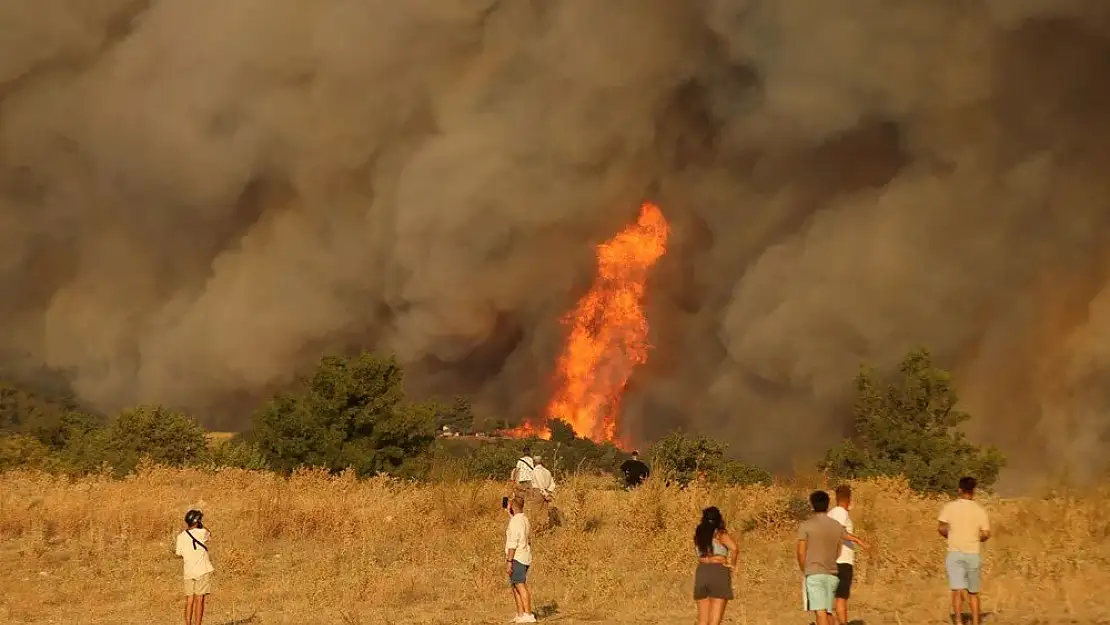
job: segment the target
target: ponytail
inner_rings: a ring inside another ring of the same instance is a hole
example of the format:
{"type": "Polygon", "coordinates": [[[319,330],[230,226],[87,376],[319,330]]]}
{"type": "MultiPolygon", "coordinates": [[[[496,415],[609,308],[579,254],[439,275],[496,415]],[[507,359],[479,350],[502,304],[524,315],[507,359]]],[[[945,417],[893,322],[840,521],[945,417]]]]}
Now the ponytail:
{"type": "Polygon", "coordinates": [[[716,506],[705,508],[702,513],[702,517],[700,522],[695,529],[694,542],[696,548],[699,555],[703,557],[708,557],[712,555],[713,549],[712,543],[716,533],[725,529],[725,525],[719,509],[716,506]]]}

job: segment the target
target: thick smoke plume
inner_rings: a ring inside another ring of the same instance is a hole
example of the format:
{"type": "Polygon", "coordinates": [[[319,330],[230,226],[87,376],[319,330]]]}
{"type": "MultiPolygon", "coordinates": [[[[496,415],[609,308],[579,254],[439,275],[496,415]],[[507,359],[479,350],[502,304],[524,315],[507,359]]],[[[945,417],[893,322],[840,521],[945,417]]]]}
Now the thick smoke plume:
{"type": "Polygon", "coordinates": [[[861,360],[889,368],[912,346],[925,345],[960,376],[976,439],[1002,444],[1018,470],[1065,466],[1077,474],[1099,470],[1110,447],[1110,85],[1110,9],[1103,0],[559,0],[330,0],[43,0],[0,5],[0,348],[73,372],[81,396],[106,409],[146,400],[191,407],[219,426],[242,424],[243,405],[279,386],[325,351],[357,346],[395,353],[408,365],[414,392],[470,393],[482,411],[514,418],[541,411],[563,330],[557,323],[592,280],[592,246],[631,221],[644,198],[661,204],[675,234],[649,288],[654,355],[634,379],[625,406],[632,434],[644,440],[678,425],[728,438],[750,460],[782,466],[830,445],[844,430],[843,402],[861,360]]]}

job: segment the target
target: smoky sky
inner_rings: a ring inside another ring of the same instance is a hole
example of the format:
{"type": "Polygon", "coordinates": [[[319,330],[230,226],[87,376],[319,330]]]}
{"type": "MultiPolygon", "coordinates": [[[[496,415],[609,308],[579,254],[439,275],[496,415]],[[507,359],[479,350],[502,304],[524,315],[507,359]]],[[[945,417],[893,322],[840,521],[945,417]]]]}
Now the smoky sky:
{"type": "Polygon", "coordinates": [[[214,427],[243,425],[251,405],[328,351],[365,348],[399,356],[413,394],[468,394],[480,412],[512,419],[541,412],[564,331],[558,321],[591,284],[594,246],[633,220],[644,199],[659,203],[673,228],[670,246],[648,285],[651,360],[634,375],[625,403],[625,428],[642,442],[678,426],[727,439],[743,458],[780,467],[811,458],[845,433],[845,400],[861,361],[888,371],[911,346],[925,346],[957,375],[974,439],[1001,444],[1017,474],[1062,466],[1077,474],[1100,471],[1110,444],[1110,141],[1110,7],[1098,0],[514,0],[43,0],[0,5],[0,349],[71,373],[79,395],[106,410],[144,401],[192,408],[214,427]]]}

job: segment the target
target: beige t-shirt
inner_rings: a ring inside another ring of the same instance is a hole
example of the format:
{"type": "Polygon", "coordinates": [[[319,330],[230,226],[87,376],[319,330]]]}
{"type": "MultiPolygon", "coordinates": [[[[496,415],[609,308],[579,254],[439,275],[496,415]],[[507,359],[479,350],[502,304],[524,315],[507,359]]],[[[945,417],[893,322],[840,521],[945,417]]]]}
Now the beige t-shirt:
{"type": "Polygon", "coordinates": [[[511,518],[506,530],[506,537],[505,548],[506,554],[511,549],[515,549],[513,559],[524,565],[531,565],[532,557],[530,546],[530,523],[525,513],[516,513],[511,518]]]}
{"type": "Polygon", "coordinates": [[[177,555],[183,558],[183,564],[184,580],[197,579],[214,570],[207,548],[211,535],[208,529],[194,528],[180,533],[177,537],[175,551],[177,555]],[[194,538],[198,544],[195,545],[194,538]]]}
{"type": "Polygon", "coordinates": [[[979,554],[981,545],[980,530],[990,530],[988,517],[984,508],[974,500],[960,498],[945,504],[938,517],[938,522],[948,523],[948,551],[972,554],[979,554]]]}

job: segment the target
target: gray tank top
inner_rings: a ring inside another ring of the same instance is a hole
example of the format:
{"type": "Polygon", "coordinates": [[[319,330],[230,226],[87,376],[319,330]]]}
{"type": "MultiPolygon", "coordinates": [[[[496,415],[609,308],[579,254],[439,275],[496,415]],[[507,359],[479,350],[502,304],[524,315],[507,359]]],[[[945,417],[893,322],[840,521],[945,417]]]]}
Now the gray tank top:
{"type": "MultiPolygon", "coordinates": [[[[712,544],[711,556],[723,556],[727,557],[729,552],[728,548],[714,537],[712,544]]],[[[696,555],[699,557],[703,557],[697,549],[695,548],[696,555]]]]}

